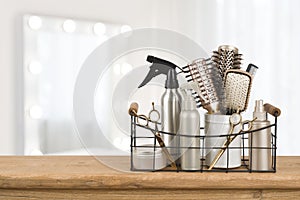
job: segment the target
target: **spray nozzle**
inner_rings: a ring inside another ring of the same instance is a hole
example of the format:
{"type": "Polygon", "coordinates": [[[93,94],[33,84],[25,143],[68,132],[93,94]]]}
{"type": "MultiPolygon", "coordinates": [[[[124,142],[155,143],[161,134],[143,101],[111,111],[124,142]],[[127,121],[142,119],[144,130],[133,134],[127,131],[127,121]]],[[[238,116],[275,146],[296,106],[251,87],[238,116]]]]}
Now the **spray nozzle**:
{"type": "MultiPolygon", "coordinates": [[[[203,96],[199,86],[198,83],[194,82],[190,82],[190,83],[183,84],[181,87],[182,90],[186,90],[190,89],[188,90],[193,90],[199,95],[200,99],[202,99],[204,104],[209,102],[207,101],[209,100],[205,100],[207,99],[203,96]]],[[[182,92],[184,93],[186,91],[182,92]]],[[[186,94],[182,94],[184,95],[186,94]]]]}
{"type": "Polygon", "coordinates": [[[187,83],[183,84],[180,88],[180,90],[182,94],[184,100],[189,99],[192,97],[192,92],[193,88],[192,88],[190,83],[187,83]]]}
{"type": "Polygon", "coordinates": [[[145,85],[152,80],[152,78],[156,77],[157,75],[164,74],[167,76],[165,87],[168,88],[178,88],[179,86],[177,78],[177,75],[175,70],[178,66],[166,60],[152,56],[149,55],[147,58],[147,61],[151,63],[154,63],[150,66],[150,70],[145,78],[138,88],[139,88],[145,85]]]}
{"type": "Polygon", "coordinates": [[[256,100],[255,103],[255,108],[253,114],[253,118],[255,118],[256,117],[258,121],[262,120],[263,121],[267,119],[267,115],[265,109],[264,110],[263,100],[256,100]]]}
{"type": "Polygon", "coordinates": [[[195,100],[192,95],[192,92],[193,90],[199,94],[201,98],[203,98],[199,87],[197,83],[193,82],[184,84],[180,87],[183,97],[183,107],[182,105],[183,110],[189,110],[196,109],[196,104],[195,100]]]}

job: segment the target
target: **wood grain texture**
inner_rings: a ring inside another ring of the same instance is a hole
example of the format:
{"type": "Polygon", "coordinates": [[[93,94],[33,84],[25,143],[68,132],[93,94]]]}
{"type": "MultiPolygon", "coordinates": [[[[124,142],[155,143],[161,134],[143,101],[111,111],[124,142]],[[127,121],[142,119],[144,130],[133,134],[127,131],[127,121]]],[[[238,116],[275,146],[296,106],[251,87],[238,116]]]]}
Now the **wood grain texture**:
{"type": "Polygon", "coordinates": [[[5,189],[7,190],[0,190],[0,199],[6,200],[15,199],[28,199],[28,200],[41,198],[48,199],[81,199],[85,200],[90,199],[109,199],[116,200],[129,199],[129,195],[131,200],[141,200],[139,199],[148,200],[157,200],[164,199],[168,200],[189,199],[204,199],[217,200],[221,199],[244,200],[254,199],[256,200],[261,199],[263,195],[261,191],[257,190],[245,190],[241,191],[233,190],[201,190],[201,195],[199,190],[189,190],[185,191],[171,190],[133,190],[135,191],[127,190],[11,190],[5,189]]]}
{"type": "MultiPolygon", "coordinates": [[[[81,189],[102,190],[132,190],[130,189],[147,190],[209,190],[213,189],[224,190],[267,190],[274,191],[278,189],[283,190],[300,191],[300,157],[278,157],[278,169],[277,173],[215,173],[161,172],[133,173],[116,171],[102,164],[95,157],[85,156],[59,156],[25,157],[15,157],[5,156],[0,158],[0,189],[10,189],[61,189],[83,190],[81,189]]],[[[124,169],[129,169],[129,157],[104,157],[111,163],[123,165],[124,169]]]]}
{"type": "Polygon", "coordinates": [[[206,199],[215,200],[225,199],[238,200],[262,200],[260,199],[269,200],[278,199],[282,200],[299,199],[300,197],[300,191],[294,190],[62,190],[52,189],[48,190],[42,189],[36,190],[38,189],[17,190],[13,189],[0,189],[0,200],[25,200],[48,199],[70,199],[79,200],[98,199],[107,200],[105,199],[114,200],[124,200],[122,199],[138,200],[142,199],[145,200],[158,200],[162,199],[171,200],[176,200],[183,199],[187,200],[191,199],[208,200],[206,199]]]}

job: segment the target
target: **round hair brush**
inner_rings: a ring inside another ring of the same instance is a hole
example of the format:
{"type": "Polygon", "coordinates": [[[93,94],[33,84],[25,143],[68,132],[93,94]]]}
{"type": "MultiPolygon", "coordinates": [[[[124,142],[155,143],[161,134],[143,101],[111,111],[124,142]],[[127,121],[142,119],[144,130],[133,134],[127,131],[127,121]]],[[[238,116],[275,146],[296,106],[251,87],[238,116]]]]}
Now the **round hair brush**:
{"type": "Polygon", "coordinates": [[[194,61],[187,66],[183,67],[184,72],[187,73],[186,78],[188,82],[194,82],[198,84],[198,89],[193,94],[196,101],[198,107],[202,107],[208,111],[208,113],[217,113],[224,112],[223,106],[224,102],[225,94],[224,92],[223,81],[218,69],[210,59],[202,59],[202,58],[194,61]]]}
{"type": "Polygon", "coordinates": [[[221,45],[223,46],[219,46],[218,51],[213,51],[212,60],[215,63],[219,70],[224,81],[226,71],[230,69],[240,69],[242,57],[242,56],[243,55],[238,53],[238,48],[235,47],[230,45],[221,45]]]}

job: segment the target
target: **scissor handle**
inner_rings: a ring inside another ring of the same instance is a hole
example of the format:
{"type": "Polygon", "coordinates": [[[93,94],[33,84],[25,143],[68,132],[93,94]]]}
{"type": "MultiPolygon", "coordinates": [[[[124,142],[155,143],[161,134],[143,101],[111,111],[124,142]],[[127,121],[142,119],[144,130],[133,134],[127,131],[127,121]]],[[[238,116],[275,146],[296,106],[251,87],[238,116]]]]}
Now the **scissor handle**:
{"type": "Polygon", "coordinates": [[[241,123],[241,127],[242,125],[241,130],[242,131],[250,131],[251,130],[253,125],[253,121],[257,120],[256,119],[256,118],[252,120],[246,120],[242,122],[241,123]],[[244,127],[247,123],[248,124],[248,128],[246,129],[244,129],[244,127]]]}
{"type": "Polygon", "coordinates": [[[146,115],[140,114],[142,115],[137,115],[137,123],[144,126],[148,126],[149,124],[149,119],[146,115]],[[142,119],[146,121],[145,125],[144,123],[140,123],[140,120],[138,119],[142,119]]]}
{"type": "Polygon", "coordinates": [[[152,102],[152,109],[149,113],[148,116],[149,120],[153,121],[154,122],[158,122],[160,119],[160,115],[159,111],[155,109],[154,104],[154,102],[152,102]],[[154,119],[150,116],[152,115],[152,117],[154,113],[158,116],[154,119]]]}
{"type": "Polygon", "coordinates": [[[242,116],[241,115],[237,113],[233,113],[230,117],[229,120],[231,125],[232,124],[234,126],[235,126],[241,123],[242,121],[242,116]]]}

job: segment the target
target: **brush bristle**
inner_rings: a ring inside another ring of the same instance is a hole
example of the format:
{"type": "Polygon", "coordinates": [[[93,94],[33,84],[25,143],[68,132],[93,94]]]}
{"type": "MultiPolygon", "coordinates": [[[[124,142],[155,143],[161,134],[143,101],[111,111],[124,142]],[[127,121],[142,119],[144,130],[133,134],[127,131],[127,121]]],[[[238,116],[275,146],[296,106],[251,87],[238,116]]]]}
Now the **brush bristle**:
{"type": "Polygon", "coordinates": [[[225,87],[226,101],[225,106],[229,112],[229,114],[232,114],[232,112],[236,112],[238,110],[241,112],[246,110],[248,105],[250,91],[252,82],[252,75],[246,72],[245,71],[232,69],[233,70],[229,70],[226,72],[225,83],[225,87]]]}
{"type": "Polygon", "coordinates": [[[202,106],[203,106],[217,102],[222,102],[222,105],[225,97],[222,78],[217,68],[211,58],[207,58],[209,59],[200,59],[196,61],[195,61],[190,65],[185,68],[186,80],[189,82],[196,82],[198,85],[201,93],[200,96],[197,92],[193,92],[193,96],[196,102],[197,107],[202,106]]]}
{"type": "Polygon", "coordinates": [[[227,45],[223,45],[218,48],[218,51],[213,51],[213,54],[211,58],[212,60],[218,68],[221,74],[224,82],[225,78],[225,74],[227,70],[232,69],[240,69],[242,58],[242,54],[240,54],[239,55],[238,50],[236,47],[227,45]]]}

